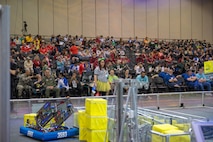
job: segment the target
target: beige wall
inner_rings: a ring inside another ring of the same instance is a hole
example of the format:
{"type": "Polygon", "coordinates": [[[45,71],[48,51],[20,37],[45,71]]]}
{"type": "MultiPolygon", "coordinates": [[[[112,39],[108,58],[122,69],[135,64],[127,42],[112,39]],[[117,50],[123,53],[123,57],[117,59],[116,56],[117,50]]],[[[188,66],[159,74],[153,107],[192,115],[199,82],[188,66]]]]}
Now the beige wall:
{"type": "Polygon", "coordinates": [[[119,37],[127,38],[137,36],[141,38],[147,36],[153,38],[180,39],[205,39],[213,43],[213,0],[1,0],[1,4],[7,4],[11,5],[11,34],[21,34],[22,25],[22,21],[26,20],[28,24],[28,31],[33,34],[50,35],[55,34],[62,34],[81,35],[92,37],[99,35],[119,37]]]}

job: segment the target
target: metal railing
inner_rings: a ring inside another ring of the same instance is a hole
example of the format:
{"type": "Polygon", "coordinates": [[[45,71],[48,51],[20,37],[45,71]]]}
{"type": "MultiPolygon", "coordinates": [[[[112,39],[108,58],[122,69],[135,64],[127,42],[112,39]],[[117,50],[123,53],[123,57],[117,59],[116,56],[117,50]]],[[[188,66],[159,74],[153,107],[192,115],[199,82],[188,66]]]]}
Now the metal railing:
{"type": "MultiPolygon", "coordinates": [[[[207,96],[207,94],[213,93],[213,91],[207,91],[203,92],[201,91],[199,92],[177,92],[163,93],[143,94],[137,94],[137,101],[138,107],[149,108],[156,108],[156,109],[172,107],[183,107],[183,103],[185,108],[186,106],[187,108],[187,104],[188,103],[188,107],[197,106],[201,107],[206,106],[213,107],[213,97],[211,96],[207,96]],[[147,99],[147,96],[151,96],[152,98],[151,100],[147,99]],[[186,102],[187,99],[188,101],[189,102],[186,102]]],[[[67,99],[66,97],[62,97],[64,98],[43,98],[23,99],[11,99],[10,102],[11,109],[11,113],[13,117],[23,117],[23,114],[32,112],[32,108],[33,104],[42,104],[46,102],[47,101],[61,101],[67,99]]],[[[68,99],[71,99],[75,107],[84,107],[85,105],[85,99],[89,97],[90,98],[94,98],[92,97],[99,98],[104,98],[108,100],[108,104],[111,105],[115,105],[111,103],[113,102],[116,103],[115,98],[116,100],[116,95],[111,95],[113,96],[95,96],[75,97],[71,97],[68,99]]],[[[127,98],[127,95],[123,95],[123,102],[125,102],[127,98]]]]}

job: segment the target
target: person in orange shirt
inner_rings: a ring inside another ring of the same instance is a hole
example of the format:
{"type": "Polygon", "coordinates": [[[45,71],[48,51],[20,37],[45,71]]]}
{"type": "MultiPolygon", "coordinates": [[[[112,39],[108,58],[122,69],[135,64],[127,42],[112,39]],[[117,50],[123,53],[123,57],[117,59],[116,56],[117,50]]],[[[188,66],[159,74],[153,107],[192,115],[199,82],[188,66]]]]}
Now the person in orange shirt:
{"type": "Polygon", "coordinates": [[[72,56],[74,56],[78,57],[79,55],[78,56],[79,48],[79,47],[74,44],[72,44],[72,46],[70,48],[70,52],[72,56]]]}
{"type": "Polygon", "coordinates": [[[144,42],[146,46],[149,45],[150,39],[147,37],[145,37],[144,42]]]}

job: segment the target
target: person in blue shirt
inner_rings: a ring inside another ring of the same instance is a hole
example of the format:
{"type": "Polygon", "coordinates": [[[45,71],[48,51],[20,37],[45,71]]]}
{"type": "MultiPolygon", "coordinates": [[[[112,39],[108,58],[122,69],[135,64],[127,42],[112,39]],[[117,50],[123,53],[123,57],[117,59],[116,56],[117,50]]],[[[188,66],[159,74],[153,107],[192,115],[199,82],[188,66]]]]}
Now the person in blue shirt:
{"type": "Polygon", "coordinates": [[[203,68],[200,68],[197,74],[196,75],[197,78],[200,84],[201,83],[203,85],[204,89],[202,90],[206,89],[206,91],[211,91],[211,83],[207,81],[207,79],[204,73],[203,72],[203,68]]]}
{"type": "Polygon", "coordinates": [[[139,84],[139,88],[141,88],[147,90],[149,89],[149,81],[148,77],[145,72],[141,72],[141,74],[136,77],[136,81],[137,80],[139,84]]]}
{"type": "Polygon", "coordinates": [[[58,85],[57,86],[60,90],[62,98],[63,97],[65,97],[65,93],[67,93],[66,97],[67,95],[68,97],[69,88],[69,84],[67,79],[64,75],[63,73],[59,73],[58,85]]]}
{"type": "Polygon", "coordinates": [[[168,73],[165,77],[165,84],[170,88],[175,88],[175,91],[181,91],[180,84],[181,86],[181,82],[179,81],[178,80],[174,74],[172,73],[174,72],[173,69],[168,69],[168,73]]]}
{"type": "Polygon", "coordinates": [[[169,74],[168,75],[169,69],[166,67],[164,67],[164,71],[162,71],[157,75],[162,78],[163,78],[164,81],[166,81],[166,79],[169,74]]]}
{"type": "Polygon", "coordinates": [[[192,71],[191,69],[188,69],[186,73],[182,74],[182,78],[183,77],[185,81],[187,86],[194,89],[194,90],[199,91],[204,91],[204,87],[202,83],[199,82],[196,76],[192,71]]]}

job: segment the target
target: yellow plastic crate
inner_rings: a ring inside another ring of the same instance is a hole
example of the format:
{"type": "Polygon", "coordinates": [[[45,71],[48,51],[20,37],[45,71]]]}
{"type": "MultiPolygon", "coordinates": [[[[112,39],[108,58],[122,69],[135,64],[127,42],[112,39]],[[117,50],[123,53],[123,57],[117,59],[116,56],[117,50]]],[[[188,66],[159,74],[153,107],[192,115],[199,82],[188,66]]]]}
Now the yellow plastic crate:
{"type": "MultiPolygon", "coordinates": [[[[188,135],[180,135],[176,136],[170,136],[170,142],[190,142],[190,136],[188,135]]],[[[184,132],[185,131],[177,130],[167,130],[169,131],[164,131],[164,134],[183,134],[184,132]]]]}
{"type": "Polygon", "coordinates": [[[189,131],[190,127],[190,124],[188,123],[184,123],[180,124],[175,124],[173,125],[179,128],[179,129],[186,132],[189,131]]]}
{"type": "Polygon", "coordinates": [[[29,114],[24,114],[24,125],[26,128],[27,124],[27,123],[32,125],[36,125],[35,117],[38,115],[35,113],[31,113],[29,114]]]}
{"type": "Polygon", "coordinates": [[[93,130],[87,129],[87,142],[108,142],[108,138],[107,131],[105,130],[93,130]]]}
{"type": "Polygon", "coordinates": [[[86,113],[92,116],[107,116],[107,100],[103,99],[88,99],[87,97],[85,105],[86,109],[86,113]]]}
{"type": "Polygon", "coordinates": [[[79,110],[78,113],[78,122],[79,128],[86,128],[86,115],[85,110],[79,110]]]}
{"type": "Polygon", "coordinates": [[[87,114],[86,115],[86,128],[93,130],[103,130],[107,129],[107,124],[108,120],[107,122],[108,118],[105,116],[91,116],[87,114]]]}
{"type": "Polygon", "coordinates": [[[86,141],[87,139],[87,128],[79,128],[79,140],[82,141],[86,141]]]}
{"type": "Polygon", "coordinates": [[[73,126],[76,127],[80,128],[79,127],[78,118],[78,114],[80,113],[76,112],[74,114],[74,122],[73,126]]]}
{"type": "Polygon", "coordinates": [[[168,124],[160,124],[158,125],[153,125],[152,130],[160,133],[164,133],[164,131],[173,130],[178,130],[178,128],[172,125],[168,124]]]}
{"type": "MultiPolygon", "coordinates": [[[[169,141],[170,142],[190,142],[190,136],[188,135],[180,135],[184,133],[184,131],[178,130],[170,130],[166,131],[163,131],[165,132],[161,134],[181,134],[177,136],[170,136],[169,141]]],[[[157,135],[156,134],[152,134],[152,142],[166,142],[166,137],[157,135]]]]}

